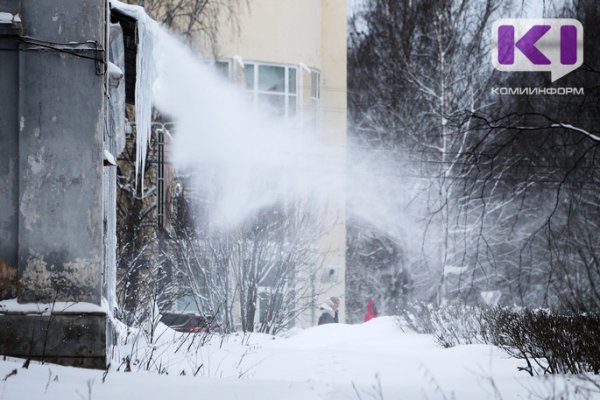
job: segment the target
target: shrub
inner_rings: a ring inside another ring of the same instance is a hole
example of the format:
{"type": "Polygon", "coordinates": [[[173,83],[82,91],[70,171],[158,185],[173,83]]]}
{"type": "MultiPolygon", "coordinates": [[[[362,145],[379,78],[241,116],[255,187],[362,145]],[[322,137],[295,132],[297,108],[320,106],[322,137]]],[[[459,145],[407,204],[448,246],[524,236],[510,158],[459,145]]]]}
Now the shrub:
{"type": "Polygon", "coordinates": [[[577,374],[587,372],[600,373],[600,314],[581,314],[567,315],[544,310],[490,308],[456,305],[447,305],[440,307],[422,303],[412,303],[404,309],[401,318],[402,323],[417,332],[433,335],[436,342],[446,348],[461,344],[486,343],[501,347],[511,355],[524,360],[526,365],[519,368],[532,375],[541,373],[546,374],[569,373],[577,374]]]}
{"type": "Polygon", "coordinates": [[[541,372],[545,374],[593,372],[597,375],[600,371],[600,315],[565,315],[543,310],[525,310],[517,311],[495,308],[487,310],[483,313],[486,328],[486,341],[503,348],[512,355],[524,359],[527,365],[521,368],[532,375],[541,372]]]}
{"type": "Polygon", "coordinates": [[[480,343],[484,342],[485,321],[483,319],[483,310],[477,307],[458,305],[447,305],[440,307],[435,307],[429,304],[419,303],[413,303],[405,308],[401,320],[410,328],[417,332],[431,334],[433,335],[437,343],[446,348],[452,347],[459,344],[467,344],[480,343]]]}

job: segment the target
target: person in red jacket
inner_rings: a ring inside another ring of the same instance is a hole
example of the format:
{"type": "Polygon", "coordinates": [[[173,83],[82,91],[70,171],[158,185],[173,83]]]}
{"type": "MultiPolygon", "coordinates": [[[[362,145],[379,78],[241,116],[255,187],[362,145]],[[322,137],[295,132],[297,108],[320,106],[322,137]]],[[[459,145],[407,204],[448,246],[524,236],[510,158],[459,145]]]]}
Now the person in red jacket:
{"type": "Polygon", "coordinates": [[[367,312],[364,319],[364,323],[378,316],[374,301],[372,299],[368,301],[367,308],[367,312]]]}

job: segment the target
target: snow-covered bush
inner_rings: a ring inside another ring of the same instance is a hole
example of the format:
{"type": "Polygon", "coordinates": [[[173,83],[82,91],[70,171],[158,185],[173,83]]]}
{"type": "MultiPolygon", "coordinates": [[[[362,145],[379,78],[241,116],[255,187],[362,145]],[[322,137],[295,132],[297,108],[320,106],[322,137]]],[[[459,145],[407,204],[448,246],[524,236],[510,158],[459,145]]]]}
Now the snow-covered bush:
{"type": "Polygon", "coordinates": [[[448,348],[460,344],[469,344],[486,342],[486,322],[483,317],[484,313],[483,309],[474,306],[454,305],[454,304],[437,307],[431,304],[419,303],[411,303],[403,310],[401,321],[416,332],[432,334],[439,345],[448,348]]]}
{"type": "Polygon", "coordinates": [[[541,374],[571,373],[575,374],[589,372],[600,373],[600,337],[597,333],[600,328],[600,314],[579,314],[567,315],[545,310],[487,308],[457,305],[447,305],[439,307],[422,303],[412,303],[405,308],[400,323],[417,332],[433,335],[437,343],[446,348],[461,344],[486,343],[501,347],[514,357],[524,359],[526,366],[519,368],[532,375],[541,374]]]}
{"type": "Polygon", "coordinates": [[[516,311],[497,308],[487,310],[483,314],[483,318],[486,322],[486,332],[488,340],[492,343],[505,349],[512,355],[525,360],[527,366],[520,368],[531,374],[582,373],[587,372],[600,373],[600,337],[598,333],[600,326],[600,315],[594,314],[566,315],[544,310],[522,310],[516,311]]]}

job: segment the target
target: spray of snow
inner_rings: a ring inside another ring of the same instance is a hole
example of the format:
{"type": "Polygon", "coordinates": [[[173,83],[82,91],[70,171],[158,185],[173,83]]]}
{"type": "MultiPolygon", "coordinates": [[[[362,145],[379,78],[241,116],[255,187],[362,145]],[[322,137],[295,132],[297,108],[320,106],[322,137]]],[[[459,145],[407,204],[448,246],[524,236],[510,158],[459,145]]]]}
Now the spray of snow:
{"type": "Polygon", "coordinates": [[[172,36],[161,29],[157,33],[157,59],[158,73],[153,95],[155,105],[161,112],[170,116],[176,122],[174,159],[179,170],[193,171],[195,181],[206,190],[211,211],[211,221],[224,225],[232,225],[240,222],[254,211],[278,201],[284,201],[294,198],[320,197],[326,194],[334,177],[322,172],[335,167],[331,163],[343,164],[343,152],[332,157],[332,150],[320,145],[313,134],[296,128],[293,121],[272,118],[251,104],[240,89],[221,79],[172,36]]]}
{"type": "Polygon", "coordinates": [[[298,128],[298,121],[288,121],[271,117],[266,110],[257,109],[239,87],[224,80],[193,54],[189,48],[148,17],[140,7],[127,5],[112,0],[112,4],[123,12],[136,18],[140,27],[140,45],[138,52],[138,79],[136,86],[137,154],[139,172],[143,171],[145,154],[150,134],[150,114],[152,105],[175,122],[175,143],[172,158],[177,168],[192,175],[195,185],[207,193],[212,222],[226,226],[236,225],[258,209],[278,202],[306,198],[316,200],[315,204],[324,204],[326,199],[342,195],[339,190],[345,184],[347,172],[353,174],[346,189],[348,213],[382,229],[394,237],[405,237],[411,231],[413,223],[406,205],[414,200],[415,184],[394,178],[392,168],[384,158],[367,155],[352,158],[365,161],[346,171],[346,147],[326,145],[319,141],[319,134],[298,128]]]}

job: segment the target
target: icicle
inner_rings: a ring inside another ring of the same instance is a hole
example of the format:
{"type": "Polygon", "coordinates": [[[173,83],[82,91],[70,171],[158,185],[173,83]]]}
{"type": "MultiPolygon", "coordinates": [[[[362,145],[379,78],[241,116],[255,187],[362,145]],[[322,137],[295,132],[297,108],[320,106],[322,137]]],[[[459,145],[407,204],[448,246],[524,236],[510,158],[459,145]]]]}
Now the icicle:
{"type": "Polygon", "coordinates": [[[153,32],[150,26],[151,20],[144,12],[145,19],[138,19],[138,35],[139,39],[136,66],[137,70],[136,91],[136,103],[135,107],[137,134],[136,139],[136,149],[137,153],[136,162],[136,185],[141,174],[141,192],[144,192],[143,176],[145,169],[146,154],[151,133],[152,95],[152,86],[154,79],[153,41],[153,32]]]}
{"type": "Polygon", "coordinates": [[[143,176],[145,169],[145,160],[150,139],[151,133],[152,101],[152,88],[156,75],[155,71],[154,52],[154,32],[158,28],[158,24],[147,15],[142,7],[122,3],[116,0],[111,0],[111,7],[115,8],[127,15],[131,16],[137,20],[137,27],[138,37],[136,67],[135,100],[136,142],[136,155],[135,178],[136,186],[141,179],[141,189],[142,195],[144,190],[143,180],[143,176]]]}

